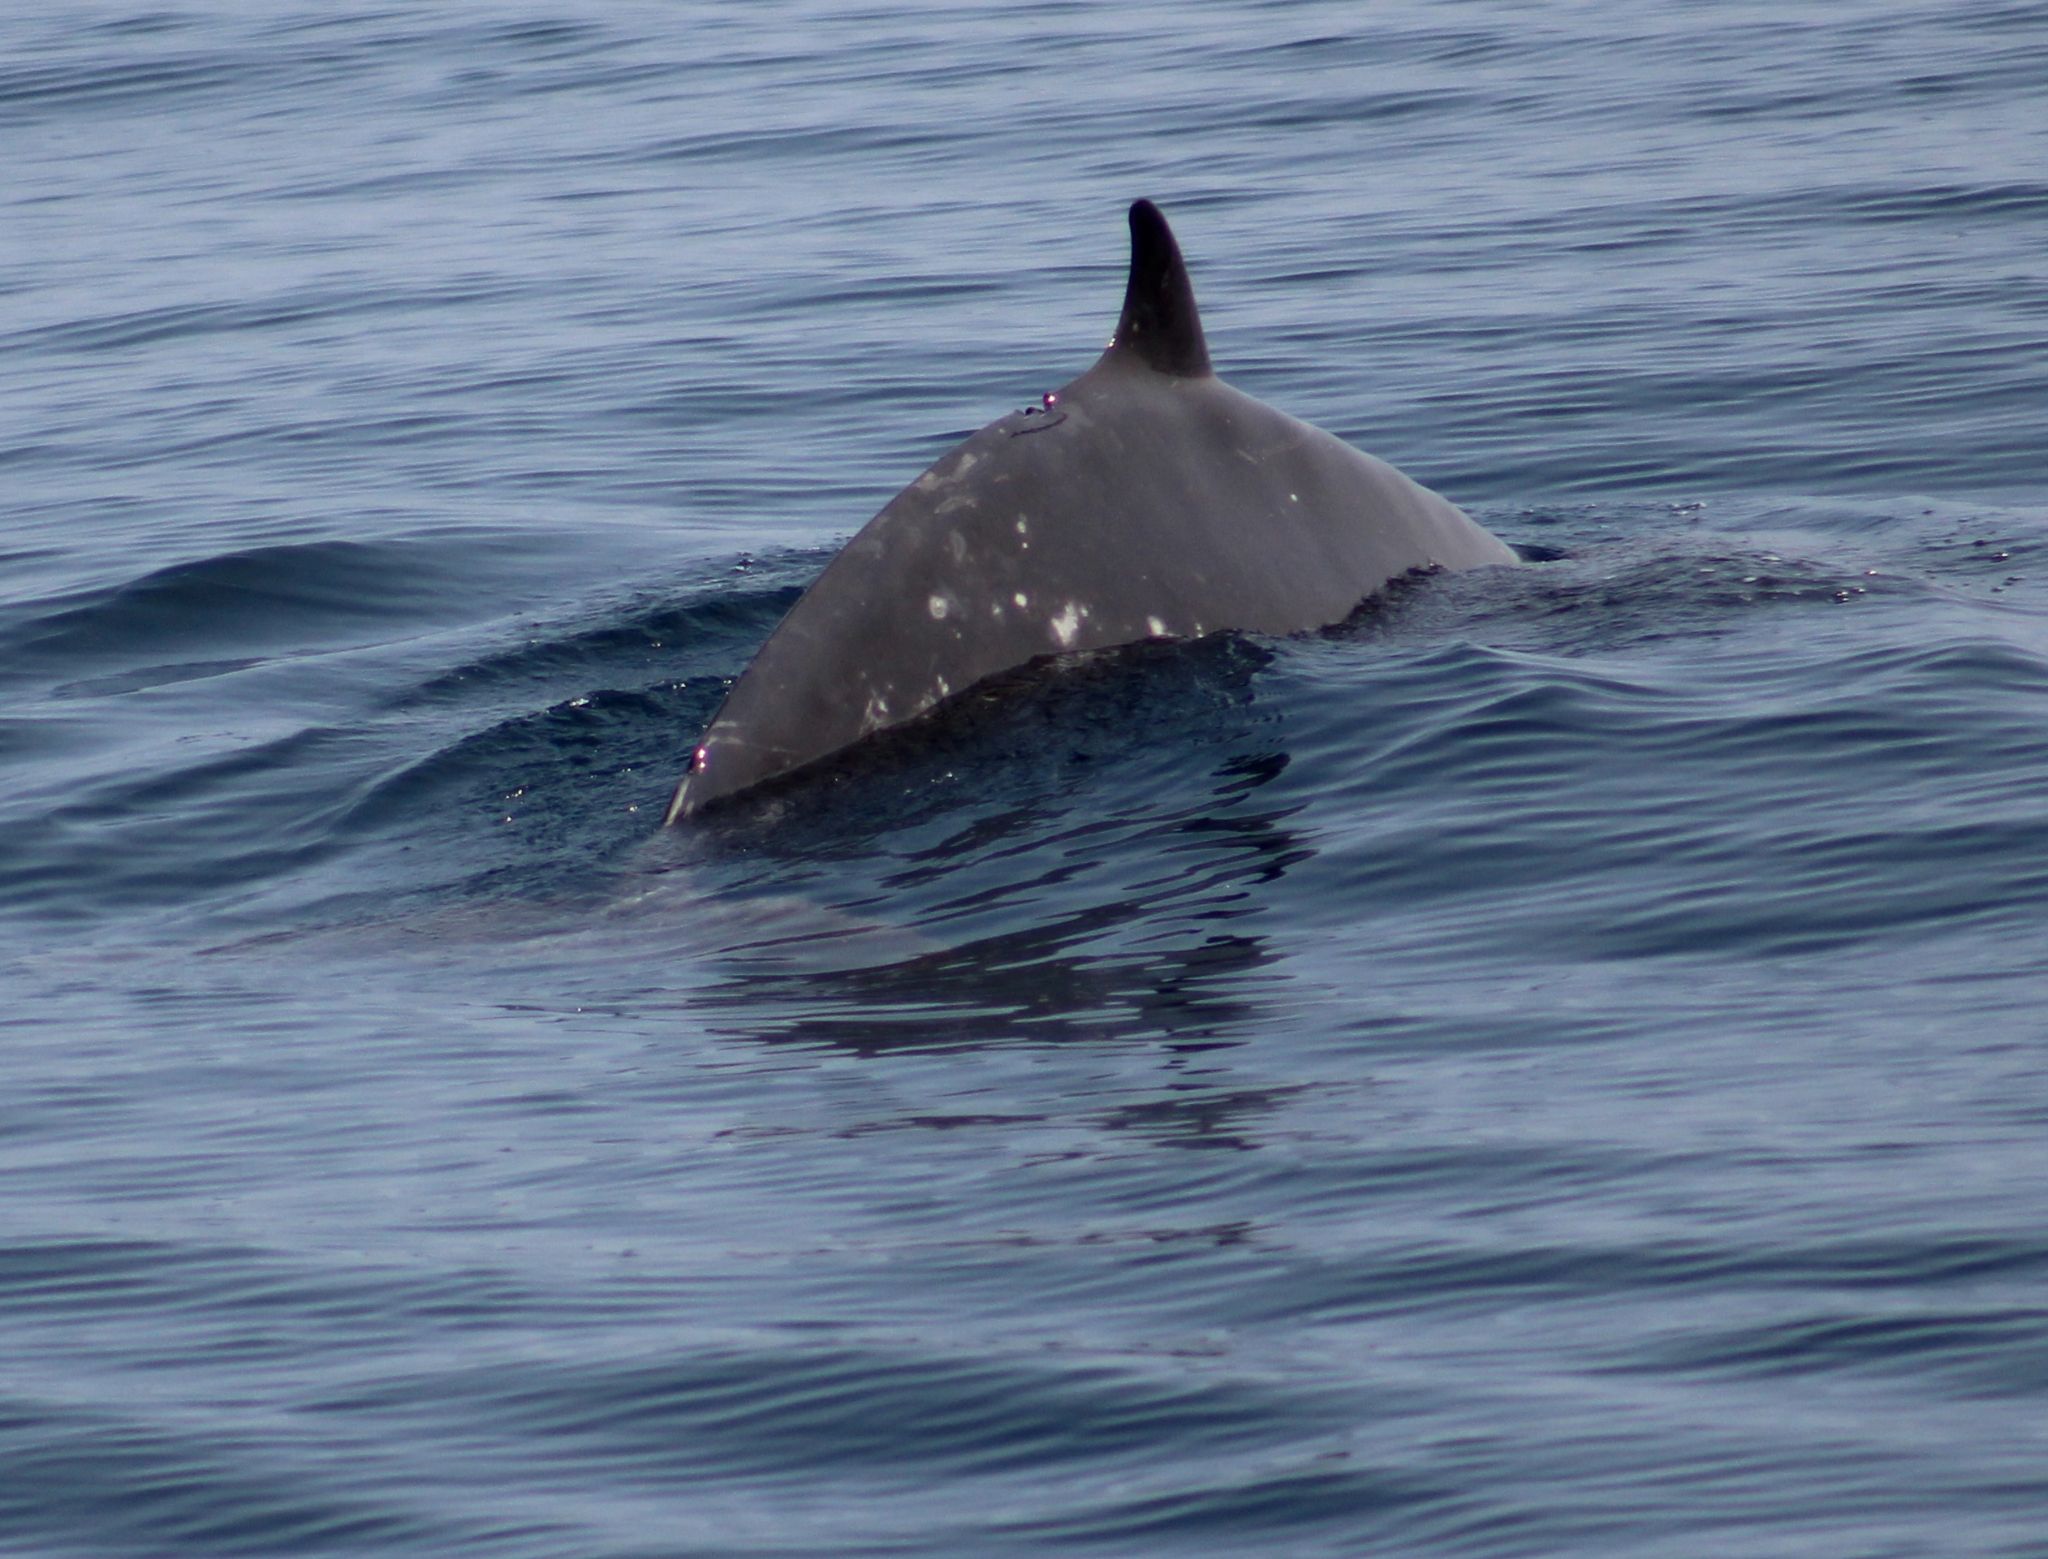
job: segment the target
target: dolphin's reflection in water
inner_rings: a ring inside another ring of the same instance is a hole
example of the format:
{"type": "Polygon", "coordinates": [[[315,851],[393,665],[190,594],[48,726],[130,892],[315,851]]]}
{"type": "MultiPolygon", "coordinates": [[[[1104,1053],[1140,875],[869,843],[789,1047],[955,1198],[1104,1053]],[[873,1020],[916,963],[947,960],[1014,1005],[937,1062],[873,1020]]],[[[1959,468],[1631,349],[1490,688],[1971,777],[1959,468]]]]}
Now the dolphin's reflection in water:
{"type": "Polygon", "coordinates": [[[694,994],[697,1012],[720,1032],[766,1041],[824,1044],[865,1055],[1013,1043],[1148,1041],[1178,1052],[1228,1045],[1266,1024],[1265,995],[1274,956],[1267,938],[1253,927],[1262,909],[1260,890],[1312,852],[1287,823],[1295,805],[1257,805],[1256,792],[1286,768],[1285,754],[1267,753],[1222,764],[1208,795],[1154,815],[1058,823],[1020,808],[982,815],[906,860],[880,884],[897,895],[919,889],[920,909],[893,937],[879,928],[781,927],[760,938],[740,937],[718,954],[725,976],[694,994]],[[957,925],[989,928],[958,936],[957,925]]]}

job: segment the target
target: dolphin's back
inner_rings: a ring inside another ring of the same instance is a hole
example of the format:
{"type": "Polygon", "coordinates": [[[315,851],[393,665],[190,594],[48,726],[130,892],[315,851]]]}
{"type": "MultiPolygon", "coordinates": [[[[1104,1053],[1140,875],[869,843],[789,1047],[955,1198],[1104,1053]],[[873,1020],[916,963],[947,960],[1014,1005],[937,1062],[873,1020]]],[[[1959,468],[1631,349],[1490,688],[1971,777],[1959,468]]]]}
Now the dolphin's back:
{"type": "Polygon", "coordinates": [[[946,454],[876,515],[833,560],[771,636],[706,729],[670,812],[670,818],[831,754],[874,731],[912,719],[942,699],[1040,656],[1235,628],[1281,635],[1341,621],[1367,596],[1410,569],[1514,562],[1513,553],[1451,504],[1380,461],[1225,384],[1212,373],[1178,252],[1154,209],[1133,208],[1133,278],[1116,342],[1089,371],[1036,407],[995,421],[946,454]]]}

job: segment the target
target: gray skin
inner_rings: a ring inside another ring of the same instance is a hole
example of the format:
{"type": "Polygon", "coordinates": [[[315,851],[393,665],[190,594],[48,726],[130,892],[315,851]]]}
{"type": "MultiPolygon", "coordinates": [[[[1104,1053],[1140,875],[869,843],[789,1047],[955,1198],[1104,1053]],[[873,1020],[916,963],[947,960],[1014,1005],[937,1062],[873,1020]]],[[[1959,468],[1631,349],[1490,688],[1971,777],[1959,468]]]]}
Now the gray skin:
{"type": "Polygon", "coordinates": [[[851,539],[770,636],[705,729],[665,819],[669,823],[916,717],[981,680],[1042,657],[1236,629],[1280,636],[1337,623],[1388,582],[1412,570],[1513,563],[1513,552],[1451,504],[1384,463],[1227,385],[1213,374],[1184,265],[1164,218],[1149,201],[1132,206],[1133,270],[1113,344],[1089,370],[1036,406],[991,423],[938,460],[851,539]]]}

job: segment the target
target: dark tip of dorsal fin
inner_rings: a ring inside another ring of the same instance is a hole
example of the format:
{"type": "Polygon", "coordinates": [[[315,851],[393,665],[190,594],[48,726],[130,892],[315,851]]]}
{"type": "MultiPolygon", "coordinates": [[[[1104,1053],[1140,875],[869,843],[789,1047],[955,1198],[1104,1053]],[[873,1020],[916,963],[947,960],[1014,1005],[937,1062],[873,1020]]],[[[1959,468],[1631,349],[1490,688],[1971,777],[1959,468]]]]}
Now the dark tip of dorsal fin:
{"type": "Polygon", "coordinates": [[[1209,374],[1212,370],[1188,275],[1176,240],[1161,211],[1149,201],[1141,199],[1132,204],[1128,215],[1132,238],[1132,258],[1125,302],[1111,348],[1127,351],[1158,372],[1190,378],[1209,374]]]}

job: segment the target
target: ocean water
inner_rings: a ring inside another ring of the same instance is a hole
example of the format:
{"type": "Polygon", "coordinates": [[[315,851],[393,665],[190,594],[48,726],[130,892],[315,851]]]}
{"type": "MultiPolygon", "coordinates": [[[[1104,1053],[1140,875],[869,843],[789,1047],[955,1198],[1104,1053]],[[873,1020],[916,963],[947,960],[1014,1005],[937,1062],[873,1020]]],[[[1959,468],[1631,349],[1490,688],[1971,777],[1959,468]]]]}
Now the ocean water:
{"type": "Polygon", "coordinates": [[[79,4],[9,7],[0,35],[0,1550],[27,1555],[2048,1555],[2048,597],[2044,597],[2048,8],[1983,0],[1659,6],[1239,0],[1187,5],[79,4]],[[1528,567],[1412,580],[1327,634],[1154,646],[1043,670],[778,799],[656,828],[698,726],[832,548],[955,438],[1085,368],[1116,319],[1130,198],[1174,218],[1225,376],[1401,465],[1525,551],[1528,567]]]}

